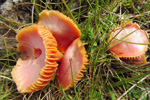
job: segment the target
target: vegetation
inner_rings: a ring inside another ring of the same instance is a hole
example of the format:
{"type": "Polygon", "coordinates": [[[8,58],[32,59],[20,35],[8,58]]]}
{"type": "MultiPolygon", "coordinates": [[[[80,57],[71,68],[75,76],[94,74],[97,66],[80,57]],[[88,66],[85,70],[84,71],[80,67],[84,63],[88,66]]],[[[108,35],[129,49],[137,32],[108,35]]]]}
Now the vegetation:
{"type": "Polygon", "coordinates": [[[72,7],[75,1],[76,0],[69,0],[68,2],[64,0],[32,0],[28,2],[21,3],[15,6],[22,6],[27,7],[25,5],[32,6],[30,10],[32,12],[31,16],[33,23],[37,23],[38,15],[42,10],[47,9],[52,10],[50,9],[58,10],[68,16],[76,22],[82,33],[82,40],[85,44],[86,49],[89,56],[89,64],[86,66],[88,71],[84,73],[84,77],[72,88],[66,91],[61,92],[56,89],[55,84],[55,80],[52,80],[48,86],[41,90],[32,94],[21,94],[17,91],[15,83],[13,81],[10,73],[14,65],[15,65],[20,54],[16,48],[16,42],[14,42],[14,45],[10,47],[6,40],[15,40],[15,37],[8,37],[9,32],[16,34],[17,29],[23,26],[32,24],[32,22],[27,24],[20,23],[8,20],[6,17],[0,16],[1,21],[0,26],[7,30],[1,35],[0,39],[3,40],[3,45],[0,44],[0,100],[15,100],[19,99],[28,100],[58,100],[56,99],[65,100],[111,100],[133,100],[137,99],[142,100],[150,100],[150,66],[149,57],[150,51],[147,52],[147,63],[142,65],[130,65],[125,63],[114,57],[112,53],[109,50],[109,44],[107,41],[108,35],[112,32],[114,28],[128,21],[137,22],[141,28],[149,33],[150,25],[150,0],[83,0],[87,3],[83,4],[82,0],[79,0],[78,6],[72,7]]]}

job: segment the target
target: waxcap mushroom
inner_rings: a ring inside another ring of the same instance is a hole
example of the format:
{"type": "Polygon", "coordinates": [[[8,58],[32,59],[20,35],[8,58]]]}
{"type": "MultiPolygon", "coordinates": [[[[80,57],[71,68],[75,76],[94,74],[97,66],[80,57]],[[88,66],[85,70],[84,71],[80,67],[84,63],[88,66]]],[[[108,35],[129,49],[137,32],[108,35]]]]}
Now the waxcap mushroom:
{"type": "Polygon", "coordinates": [[[79,30],[77,25],[68,17],[62,13],[58,11],[52,10],[44,10],[39,14],[39,18],[38,23],[39,25],[43,25],[47,27],[56,39],[58,44],[58,50],[63,53],[64,53],[69,46],[73,41],[81,36],[81,34],[80,30],[79,30]]]}
{"type": "Polygon", "coordinates": [[[76,85],[78,81],[83,77],[83,73],[81,72],[84,72],[86,68],[85,69],[85,65],[87,65],[88,59],[88,55],[86,55],[86,51],[84,47],[84,45],[78,37],[77,39],[73,41],[73,42],[67,49],[64,55],[57,71],[56,78],[56,85],[59,90],[61,86],[61,83],[64,90],[66,90],[73,86],[72,73],[73,71],[73,76],[74,82],[76,85]],[[72,70],[71,72],[71,68],[72,66],[72,70]]]}
{"type": "Polygon", "coordinates": [[[143,60],[143,62],[144,64],[146,60],[144,60],[143,59],[145,59],[145,56],[143,56],[147,50],[148,48],[149,41],[148,39],[148,35],[145,31],[140,29],[139,25],[137,23],[133,23],[132,21],[129,22],[124,24],[119,27],[115,28],[108,39],[108,43],[109,42],[111,41],[110,46],[109,44],[110,48],[109,50],[115,54],[115,56],[120,58],[127,59],[133,59],[137,60],[136,59],[140,60],[139,58],[142,58],[141,60],[143,60]]]}
{"type": "Polygon", "coordinates": [[[22,29],[18,31],[16,38],[19,43],[18,46],[18,50],[25,53],[24,54],[23,57],[18,59],[16,66],[15,65],[11,73],[12,75],[12,77],[17,86],[18,91],[21,93],[31,93],[39,90],[44,88],[52,79],[54,76],[57,69],[58,63],[57,65],[57,60],[59,60],[59,56],[57,54],[58,50],[57,49],[57,43],[55,39],[48,29],[43,26],[38,25],[34,24],[34,25],[29,26],[22,29]]]}

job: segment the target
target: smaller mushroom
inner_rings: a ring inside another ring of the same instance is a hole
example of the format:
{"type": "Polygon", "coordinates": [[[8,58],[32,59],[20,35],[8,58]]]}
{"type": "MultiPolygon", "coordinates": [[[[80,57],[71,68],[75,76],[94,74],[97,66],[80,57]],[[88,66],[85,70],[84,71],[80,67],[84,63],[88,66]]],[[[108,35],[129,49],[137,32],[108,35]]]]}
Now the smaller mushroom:
{"type": "Polygon", "coordinates": [[[47,27],[56,39],[57,41],[58,46],[58,50],[63,53],[64,53],[69,46],[73,41],[81,36],[81,34],[80,30],[79,30],[77,25],[68,17],[61,13],[61,12],[53,10],[45,10],[43,11],[39,14],[39,18],[38,23],[39,25],[43,25],[47,27]]]}
{"type": "Polygon", "coordinates": [[[75,40],[74,40],[72,44],[68,47],[63,57],[59,67],[57,71],[56,78],[56,85],[59,90],[62,84],[63,89],[66,90],[73,86],[72,74],[73,74],[74,84],[78,84],[76,83],[83,77],[83,73],[81,72],[84,72],[86,68],[85,69],[85,65],[87,65],[88,59],[87,60],[88,55],[86,55],[86,51],[83,44],[79,38],[75,40]],[[72,67],[72,71],[71,69],[72,67]]]}
{"type": "Polygon", "coordinates": [[[109,39],[108,37],[108,42],[110,42],[110,48],[109,50],[113,53],[114,53],[116,57],[118,57],[122,60],[128,63],[133,64],[144,64],[146,62],[145,55],[146,50],[147,52],[149,42],[148,38],[148,34],[144,31],[140,29],[139,25],[136,23],[129,22],[115,29],[114,30],[110,35],[109,39]]]}
{"type": "Polygon", "coordinates": [[[31,93],[39,90],[43,88],[51,81],[54,76],[58,66],[57,61],[62,58],[62,56],[57,49],[57,43],[55,39],[48,29],[44,26],[36,25],[32,25],[19,30],[19,31],[17,34],[16,38],[19,43],[18,46],[18,50],[25,53],[24,54],[23,57],[18,59],[16,66],[13,69],[11,73],[12,75],[12,77],[17,86],[18,91],[21,93],[31,93]]]}

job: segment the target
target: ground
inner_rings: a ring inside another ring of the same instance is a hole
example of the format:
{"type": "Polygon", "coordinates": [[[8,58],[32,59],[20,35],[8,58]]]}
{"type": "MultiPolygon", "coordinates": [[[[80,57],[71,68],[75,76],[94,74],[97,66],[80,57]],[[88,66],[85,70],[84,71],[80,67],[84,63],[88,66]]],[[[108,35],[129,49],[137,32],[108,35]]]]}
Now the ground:
{"type": "Polygon", "coordinates": [[[145,100],[150,100],[150,76],[149,49],[146,53],[147,63],[142,65],[130,65],[125,63],[114,57],[112,53],[108,50],[108,46],[107,39],[109,35],[113,30],[113,29],[127,21],[132,21],[138,23],[140,27],[150,35],[150,6],[149,8],[150,0],[105,0],[42,0],[1,0],[0,3],[0,99],[5,100],[16,100],[20,99],[27,100],[33,100],[37,99],[46,100],[52,100],[61,99],[66,100],[71,99],[100,100],[138,100],[136,99],[145,100]],[[89,64],[86,66],[87,70],[84,74],[84,76],[80,82],[74,87],[64,92],[58,91],[55,86],[54,80],[46,87],[42,90],[39,91],[32,94],[22,94],[17,91],[16,86],[12,78],[10,73],[15,65],[18,59],[21,55],[21,53],[17,51],[17,42],[15,38],[17,31],[23,27],[30,25],[37,22],[38,18],[38,14],[45,9],[52,10],[57,10],[61,12],[71,18],[78,26],[82,33],[82,40],[85,44],[86,49],[89,56],[89,64]]]}

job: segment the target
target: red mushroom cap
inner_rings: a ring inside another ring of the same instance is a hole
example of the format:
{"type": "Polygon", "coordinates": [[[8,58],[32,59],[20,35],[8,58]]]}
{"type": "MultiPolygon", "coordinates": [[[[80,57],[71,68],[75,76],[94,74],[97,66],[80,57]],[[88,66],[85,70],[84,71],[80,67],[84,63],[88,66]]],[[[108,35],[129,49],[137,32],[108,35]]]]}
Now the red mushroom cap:
{"type": "Polygon", "coordinates": [[[127,23],[115,29],[114,30],[110,35],[110,38],[109,36],[108,41],[111,41],[110,46],[111,47],[110,50],[112,52],[116,55],[115,56],[119,57],[119,58],[127,63],[132,64],[142,64],[146,63],[146,60],[145,55],[144,55],[148,48],[149,41],[148,39],[148,35],[145,31],[141,30],[138,24],[130,22],[127,23]],[[114,38],[113,40],[111,39],[114,38]],[[116,43],[117,42],[119,43],[116,43]]]}
{"type": "Polygon", "coordinates": [[[148,45],[146,45],[147,44],[149,43],[148,38],[148,36],[146,32],[140,29],[139,25],[135,23],[130,22],[128,23],[127,23],[117,28],[111,33],[109,38],[108,41],[110,41],[116,34],[117,36],[111,41],[110,46],[110,51],[114,53],[118,57],[135,57],[140,56],[146,53],[144,52],[147,51],[148,47],[148,45]],[[146,44],[145,45],[141,45],[141,44],[146,44]],[[119,42],[116,44],[114,43],[119,42]],[[125,39],[122,39],[123,38],[125,39]],[[122,41],[119,41],[120,40],[122,41]]]}
{"type": "Polygon", "coordinates": [[[31,93],[39,90],[45,87],[51,80],[54,76],[57,69],[58,63],[57,65],[57,60],[59,60],[58,56],[57,43],[54,37],[53,36],[45,26],[35,25],[31,25],[33,26],[29,26],[22,29],[18,32],[16,38],[19,43],[18,46],[18,50],[22,52],[24,52],[23,58],[18,60],[16,65],[11,72],[13,80],[14,80],[17,86],[18,91],[21,93],[31,93]]]}
{"type": "Polygon", "coordinates": [[[58,49],[59,51],[64,53],[69,46],[73,41],[81,36],[81,33],[76,24],[68,17],[58,11],[50,10],[51,11],[45,10],[40,13],[38,23],[39,25],[43,25],[47,27],[56,39],[58,44],[58,49]]]}
{"type": "Polygon", "coordinates": [[[60,84],[62,84],[64,90],[66,90],[73,86],[72,76],[71,67],[72,67],[73,74],[74,80],[75,85],[83,76],[82,71],[85,71],[85,65],[86,65],[88,60],[87,58],[88,56],[86,55],[86,51],[84,47],[82,42],[81,42],[79,38],[75,40],[74,40],[72,44],[69,46],[64,55],[61,62],[59,67],[57,71],[56,78],[56,85],[59,90],[60,88],[60,84]]]}

